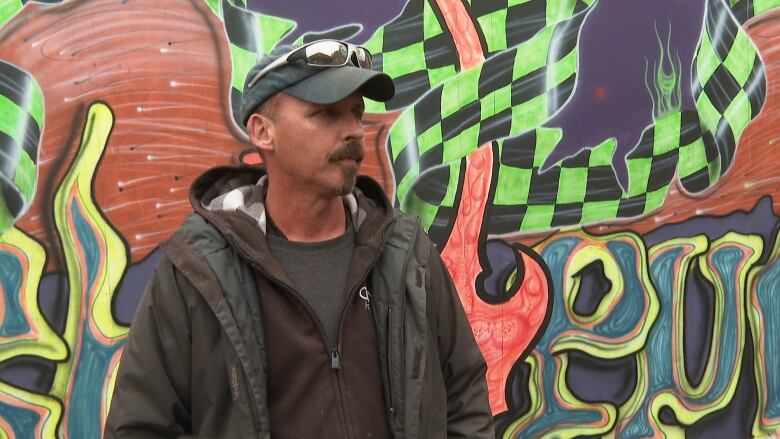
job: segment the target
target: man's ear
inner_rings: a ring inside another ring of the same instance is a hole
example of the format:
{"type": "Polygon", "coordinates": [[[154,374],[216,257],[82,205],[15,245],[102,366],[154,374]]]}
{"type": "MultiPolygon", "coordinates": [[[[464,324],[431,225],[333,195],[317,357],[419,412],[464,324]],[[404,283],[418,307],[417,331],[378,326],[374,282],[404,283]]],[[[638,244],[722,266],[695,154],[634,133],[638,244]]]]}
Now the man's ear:
{"type": "Polygon", "coordinates": [[[272,120],[266,116],[254,112],[247,121],[247,133],[252,143],[263,153],[273,151],[274,147],[273,142],[274,125],[272,120]]]}

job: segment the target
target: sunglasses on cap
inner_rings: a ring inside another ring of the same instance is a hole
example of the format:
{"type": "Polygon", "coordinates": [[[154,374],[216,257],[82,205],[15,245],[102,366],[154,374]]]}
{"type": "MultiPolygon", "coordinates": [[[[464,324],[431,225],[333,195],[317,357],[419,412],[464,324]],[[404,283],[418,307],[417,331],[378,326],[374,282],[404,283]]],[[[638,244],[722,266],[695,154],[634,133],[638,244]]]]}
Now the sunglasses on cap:
{"type": "Polygon", "coordinates": [[[361,68],[370,69],[372,64],[370,52],[363,47],[336,40],[318,40],[294,49],[286,54],[279,57],[256,74],[247,85],[247,88],[251,88],[261,79],[273,70],[294,61],[301,59],[311,66],[324,67],[337,67],[346,65],[351,61],[356,66],[361,68]]]}

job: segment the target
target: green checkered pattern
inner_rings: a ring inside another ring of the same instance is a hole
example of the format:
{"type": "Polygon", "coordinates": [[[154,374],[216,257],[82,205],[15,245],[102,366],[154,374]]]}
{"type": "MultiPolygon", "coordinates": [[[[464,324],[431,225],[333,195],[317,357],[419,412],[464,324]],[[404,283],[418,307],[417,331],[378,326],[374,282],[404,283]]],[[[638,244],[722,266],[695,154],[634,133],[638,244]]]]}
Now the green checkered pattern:
{"type": "Polygon", "coordinates": [[[488,56],[523,43],[531,38],[538,32],[546,27],[553,26],[589,8],[596,0],[561,0],[557,1],[539,0],[469,0],[470,12],[475,23],[488,56]]]}
{"type": "MultiPolygon", "coordinates": [[[[665,116],[644,132],[638,145],[626,158],[629,180],[627,197],[635,199],[646,194],[654,194],[653,203],[645,203],[639,215],[653,210],[661,205],[663,201],[663,197],[658,198],[658,194],[666,195],[678,163],[678,151],[682,142],[681,135],[684,131],[682,123],[683,113],[677,112],[665,116]]],[[[687,131],[695,133],[695,129],[687,131]]],[[[690,111],[685,114],[690,117],[690,111]]]]}
{"type": "Polygon", "coordinates": [[[684,157],[685,166],[680,169],[680,179],[688,191],[699,191],[711,186],[729,169],[733,161],[738,139],[751,120],[759,113],[765,99],[765,82],[763,66],[754,45],[733,17],[732,11],[722,1],[710,0],[708,3],[704,29],[693,65],[693,84],[695,104],[701,121],[703,135],[701,141],[687,148],[684,157]]]}
{"type": "Polygon", "coordinates": [[[569,97],[573,88],[577,65],[577,31],[586,13],[582,12],[572,18],[575,24],[562,22],[545,28],[524,43],[494,55],[482,64],[459,74],[432,90],[414,106],[403,112],[390,131],[388,143],[397,184],[397,196],[403,210],[412,211],[420,215],[424,225],[430,230],[434,223],[447,223],[446,218],[456,206],[462,159],[479,147],[495,139],[515,136],[539,126],[551,117],[569,97]],[[566,32],[561,32],[558,26],[565,26],[566,32]]]}
{"type": "Polygon", "coordinates": [[[14,65],[0,61],[0,233],[4,232],[26,211],[34,196],[36,188],[38,151],[44,122],[44,104],[43,95],[39,85],[27,72],[14,65]]]}
{"type": "Polygon", "coordinates": [[[25,5],[21,0],[0,0],[0,27],[9,21],[18,14],[25,5]]]}
{"type": "Polygon", "coordinates": [[[695,112],[688,111],[669,114],[644,131],[636,148],[627,157],[629,188],[625,193],[617,180],[612,164],[616,143],[614,139],[609,139],[592,149],[586,149],[545,169],[541,167],[564,134],[558,128],[539,128],[516,138],[499,142],[497,178],[489,228],[492,233],[504,233],[508,231],[533,231],[586,224],[609,219],[634,217],[645,214],[657,208],[663,203],[678,165],[678,154],[683,145],[693,145],[699,138],[699,124],[695,112]]]}
{"type": "Polygon", "coordinates": [[[495,156],[499,158],[491,218],[488,227],[494,230],[540,230],[593,221],[605,215],[616,215],[619,208],[622,191],[616,180],[611,162],[616,146],[614,140],[609,140],[594,148],[582,150],[576,155],[542,170],[543,165],[562,136],[561,130],[554,128],[538,128],[515,138],[496,142],[495,156]]]}
{"type": "Polygon", "coordinates": [[[744,24],[748,20],[754,16],[758,16],[776,7],[780,6],[780,0],[728,0],[728,5],[736,18],[740,24],[744,24]]]}
{"type": "Polygon", "coordinates": [[[698,115],[693,110],[667,114],[644,132],[637,146],[626,158],[629,182],[628,192],[622,202],[617,218],[628,218],[648,213],[660,207],[665,199],[676,172],[682,172],[691,162],[691,154],[701,150],[696,148],[704,146],[698,115]]]}
{"type": "Polygon", "coordinates": [[[562,138],[562,130],[553,128],[538,128],[521,136],[498,143],[497,155],[499,159],[493,204],[488,227],[490,233],[525,232],[580,225],[619,218],[630,218],[644,215],[658,208],[663,204],[676,172],[683,173],[695,161],[693,155],[700,153],[705,154],[704,161],[717,160],[717,152],[713,147],[707,150],[697,113],[692,110],[667,114],[644,131],[637,146],[627,155],[628,190],[624,192],[611,165],[616,146],[615,139],[608,139],[594,149],[586,149],[547,168],[541,169],[549,155],[562,138]]]}
{"type": "Polygon", "coordinates": [[[420,0],[410,0],[400,15],[387,24],[378,29],[363,45],[372,53],[375,68],[389,75],[396,83],[396,94],[393,99],[385,103],[366,101],[368,112],[381,112],[400,109],[412,104],[427,92],[447,79],[456,75],[460,68],[457,50],[453,39],[435,2],[420,0]]]}
{"type": "MultiPolygon", "coordinates": [[[[615,140],[608,140],[594,150],[581,152],[542,172],[538,169],[562,137],[559,131],[541,128],[514,139],[506,140],[500,149],[500,160],[489,229],[493,233],[505,233],[509,231],[533,231],[644,215],[662,206],[676,172],[688,191],[701,191],[717,181],[735,154],[736,142],[751,119],[757,115],[763,103],[765,88],[763,70],[755,48],[738,25],[731,20],[731,26],[705,26],[696,60],[697,66],[704,66],[694,80],[702,81],[697,102],[717,101],[723,113],[714,110],[715,106],[707,107],[710,111],[687,111],[667,114],[644,131],[638,144],[627,157],[628,189],[624,194],[610,167],[615,140]],[[721,42],[718,50],[709,42],[714,39],[721,42]],[[597,151],[599,159],[595,164],[592,160],[597,151]],[[728,45],[730,34],[734,42],[728,45]]],[[[708,4],[707,19],[710,24],[722,23],[728,18],[729,11],[721,2],[714,0],[708,4]]]]}
{"type": "Polygon", "coordinates": [[[228,38],[232,64],[231,75],[231,108],[233,117],[237,125],[241,128],[242,124],[240,117],[240,101],[243,90],[243,84],[247,73],[261,56],[271,51],[287,33],[295,27],[295,23],[289,20],[271,16],[247,10],[245,1],[240,0],[236,1],[204,0],[212,12],[223,21],[228,38]]]}
{"type": "MultiPolygon", "coordinates": [[[[759,113],[765,99],[765,76],[757,51],[740,26],[728,6],[720,0],[708,0],[705,25],[694,63],[693,83],[697,110],[665,114],[644,131],[636,147],[626,158],[628,185],[624,191],[611,164],[616,150],[615,139],[607,139],[595,148],[584,150],[545,169],[543,165],[565,134],[559,129],[541,127],[567,99],[572,90],[566,87],[576,76],[577,60],[576,34],[580,28],[541,7],[546,20],[557,20],[514,47],[502,50],[504,42],[487,44],[498,52],[476,67],[447,80],[401,114],[389,133],[388,147],[397,184],[396,196],[402,209],[419,215],[435,242],[445,242],[458,207],[466,156],[482,145],[491,144],[496,158],[486,225],[488,233],[530,232],[644,215],[662,206],[676,174],[685,188],[693,193],[710,187],[729,168],[735,154],[737,142],[748,123],[759,113]],[[559,59],[549,59],[549,47],[568,47],[559,59]],[[570,38],[557,31],[562,24],[571,29],[570,38]]],[[[534,0],[505,5],[509,8],[542,4],[534,0]]],[[[494,9],[476,17],[497,16],[496,2],[489,2],[494,9]]],[[[558,11],[565,4],[573,12],[578,2],[558,3],[558,11]]],[[[583,10],[569,20],[581,19],[587,12],[583,10]]]]}

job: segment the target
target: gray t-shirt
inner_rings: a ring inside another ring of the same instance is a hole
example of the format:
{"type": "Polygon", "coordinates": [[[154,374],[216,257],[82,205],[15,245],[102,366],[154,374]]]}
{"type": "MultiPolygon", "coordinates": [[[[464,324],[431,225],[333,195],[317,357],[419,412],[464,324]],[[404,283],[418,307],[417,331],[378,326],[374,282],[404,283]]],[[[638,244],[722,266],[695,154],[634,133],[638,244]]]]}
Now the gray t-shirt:
{"type": "Polygon", "coordinates": [[[330,346],[335,347],[337,343],[340,319],[347,295],[346,283],[355,243],[355,233],[351,221],[348,230],[342,235],[330,240],[312,243],[288,241],[268,217],[267,244],[272,255],[279,263],[290,279],[294,288],[313,310],[326,332],[330,346]]]}

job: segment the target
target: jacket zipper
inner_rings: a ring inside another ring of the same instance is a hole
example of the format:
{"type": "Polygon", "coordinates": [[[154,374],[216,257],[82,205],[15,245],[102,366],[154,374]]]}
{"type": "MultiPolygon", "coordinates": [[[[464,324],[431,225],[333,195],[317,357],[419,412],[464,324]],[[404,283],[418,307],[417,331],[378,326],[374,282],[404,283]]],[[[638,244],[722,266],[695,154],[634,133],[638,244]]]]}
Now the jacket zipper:
{"type": "MultiPolygon", "coordinates": [[[[354,286],[350,290],[343,307],[339,320],[339,324],[337,336],[337,346],[331,355],[331,367],[338,366],[336,370],[340,370],[340,343],[342,336],[344,318],[357,290],[361,287],[365,288],[365,286],[368,276],[380,257],[380,253],[376,251],[376,254],[369,265],[369,269],[354,286]]],[[[340,374],[336,374],[342,412],[343,410],[345,422],[347,422],[346,417],[346,413],[344,406],[342,384],[340,374]]],[[[386,234],[390,227],[395,223],[395,218],[386,228],[382,233],[386,234]]],[[[347,436],[351,435],[347,426],[347,436]]]]}
{"type": "Polygon", "coordinates": [[[339,353],[337,348],[333,348],[331,352],[331,369],[334,370],[340,370],[340,362],[339,353]]]}
{"type": "Polygon", "coordinates": [[[392,361],[391,324],[392,312],[392,308],[388,307],[388,312],[386,324],[387,343],[386,350],[387,361],[386,374],[388,386],[388,411],[391,418],[395,416],[392,379],[391,377],[390,368],[392,361]]]}
{"type": "MultiPolygon", "coordinates": [[[[233,246],[253,268],[259,271],[268,279],[274,282],[285,290],[303,306],[310,318],[314,317],[313,320],[320,333],[320,336],[325,353],[330,359],[332,364],[334,354],[338,363],[338,348],[331,349],[326,341],[327,339],[324,328],[307,302],[301,298],[299,294],[290,286],[281,280],[271,275],[260,265],[255,262],[250,258],[237,246],[233,246]]],[[[255,418],[259,417],[259,413],[254,413],[260,410],[250,391],[248,393],[254,407],[253,414],[255,418]]],[[[259,433],[260,429],[259,419],[256,423],[259,433]]],[[[228,236],[228,240],[233,244],[232,240],[228,236]]],[[[246,371],[243,372],[246,380],[246,371]]]]}
{"type": "MultiPolygon", "coordinates": [[[[359,282],[350,291],[345,302],[339,321],[339,325],[336,344],[336,348],[331,348],[327,342],[327,336],[324,328],[311,307],[295,290],[280,279],[270,275],[261,265],[257,263],[238,246],[234,243],[231,235],[227,234],[225,237],[250,265],[263,274],[267,278],[275,282],[286,290],[301,303],[318,328],[326,353],[329,357],[331,369],[336,373],[338,395],[340,408],[345,425],[345,429],[348,437],[350,436],[349,428],[345,410],[341,379],[339,372],[341,368],[340,359],[340,345],[341,335],[344,317],[350,303],[353,299],[357,287],[365,284],[370,271],[366,272],[359,282]]],[[[377,252],[368,267],[373,267],[379,259],[380,254],[377,252]]],[[[385,228],[382,232],[384,236],[395,222],[395,217],[385,228]]],[[[257,404],[250,395],[251,400],[254,402],[255,411],[259,410],[257,404]]],[[[259,431],[259,419],[256,423],[259,431]]],[[[389,360],[388,362],[388,376],[389,374],[389,360]]],[[[393,414],[395,410],[391,408],[393,414]]]]}
{"type": "MultiPolygon", "coordinates": [[[[350,291],[345,301],[339,320],[336,348],[331,351],[331,368],[336,374],[337,385],[339,397],[340,406],[345,424],[347,438],[351,438],[351,433],[349,427],[350,423],[347,419],[347,414],[345,406],[344,391],[340,372],[341,367],[340,360],[340,352],[342,333],[342,328],[346,313],[350,305],[354,298],[356,292],[360,286],[364,286],[367,279],[368,273],[366,273],[355,286],[350,291]]],[[[378,259],[377,255],[369,266],[373,266],[378,259]]]]}
{"type": "Polygon", "coordinates": [[[351,290],[342,312],[339,323],[339,332],[336,343],[336,347],[331,347],[327,341],[327,336],[324,328],[311,307],[294,289],[281,280],[272,276],[261,266],[253,262],[249,262],[253,267],[262,273],[269,279],[273,281],[283,288],[303,306],[309,316],[315,323],[319,331],[324,350],[329,359],[330,368],[336,374],[336,384],[339,403],[339,409],[341,413],[347,438],[351,437],[349,427],[349,423],[344,405],[344,393],[342,389],[341,377],[339,372],[341,368],[340,352],[341,324],[348,305],[354,295],[355,287],[351,290]]]}

